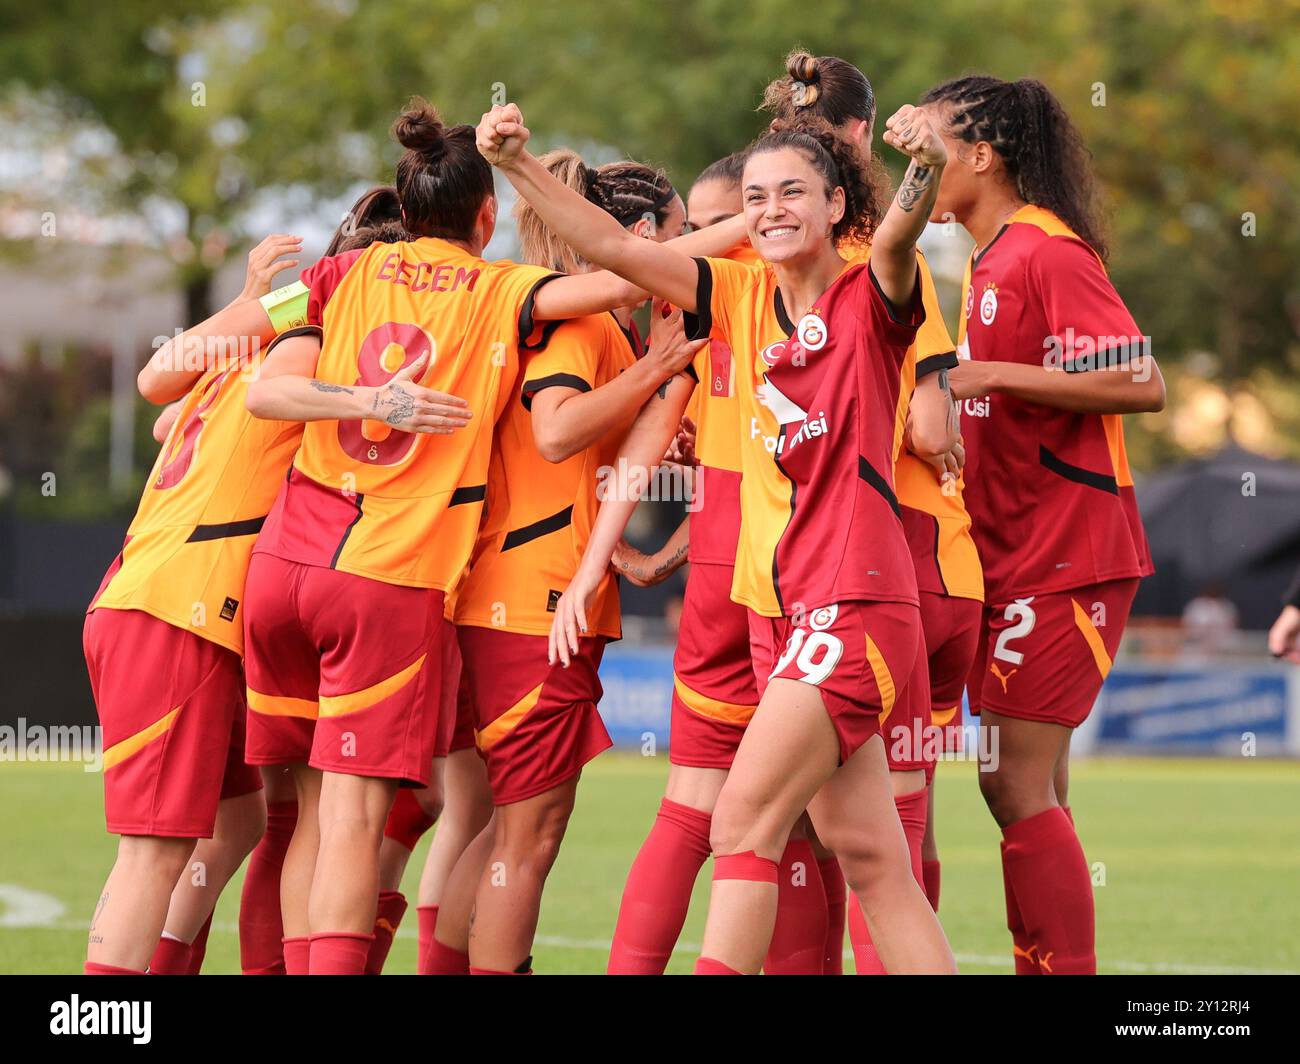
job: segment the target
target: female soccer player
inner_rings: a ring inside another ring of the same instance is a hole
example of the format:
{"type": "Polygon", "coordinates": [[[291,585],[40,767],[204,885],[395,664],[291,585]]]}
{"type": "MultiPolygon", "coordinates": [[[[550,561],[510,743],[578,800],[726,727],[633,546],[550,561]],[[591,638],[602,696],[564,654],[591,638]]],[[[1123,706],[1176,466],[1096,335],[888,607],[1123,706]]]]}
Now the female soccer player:
{"type": "MultiPolygon", "coordinates": [[[[740,416],[729,347],[715,338],[697,361],[708,399],[693,391],[691,401],[697,504],[684,526],[649,559],[620,544],[613,557],[616,569],[639,584],[656,582],[681,560],[684,539],[689,541],[689,571],[674,662],[668,782],[652,829],[634,861],[625,886],[608,966],[609,974],[662,974],[679,936],[699,869],[708,857],[711,814],[748,720],[759,700],[750,654],[748,610],[730,598],[740,526],[740,416]]],[[[843,879],[836,866],[823,885],[821,872],[835,862],[829,857],[818,863],[806,838],[792,838],[783,854],[776,930],[763,969],[770,974],[821,974],[829,944],[837,956],[843,950],[843,879]],[[838,916],[828,933],[827,885],[832,893],[829,908],[835,912],[834,891],[838,885],[838,916]]],[[[711,164],[695,181],[687,201],[688,222],[696,231],[742,214],[743,153],[737,153],[711,164]]],[[[740,262],[759,261],[747,242],[728,256],[740,262]]]]}
{"type": "MultiPolygon", "coordinates": [[[[248,617],[248,685],[253,714],[248,755],[251,760],[277,757],[272,719],[301,720],[311,733],[311,767],[321,772],[317,844],[309,901],[309,972],[360,973],[370,946],[378,889],[378,855],[382,831],[398,781],[427,784],[437,717],[425,709],[440,682],[438,642],[445,592],[470,558],[486,488],[493,424],[509,402],[521,350],[527,350],[537,322],[633,301],[636,288],[608,274],[570,279],[538,267],[486,261],[480,255],[496,224],[491,170],[475,151],[471,127],[445,128],[435,110],[420,102],[399,117],[393,131],[404,149],[396,181],[405,228],[417,239],[391,248],[375,247],[322,260],[304,274],[310,323],[324,327],[324,343],[315,366],[286,359],[249,392],[250,407],[260,416],[307,421],[302,447],[255,549],[248,617]]],[[[534,343],[543,347],[552,329],[547,326],[534,343]]]]}
{"type": "Polygon", "coordinates": [[[999,731],[999,764],[980,773],[981,792],[1003,833],[1003,871],[1017,973],[1095,973],[1094,912],[1089,870],[1069,812],[1066,787],[1070,733],[1086,718],[1114,658],[1139,580],[1153,571],[1133,492],[1120,415],[1163,408],[1164,384],[1137,326],[1105,274],[1106,247],[1093,197],[1092,166],[1078,133],[1054,95],[1039,81],[968,77],[938,85],[927,93],[922,105],[946,143],[950,160],[933,213],[960,221],[977,243],[967,270],[959,348],[965,358],[949,380],[967,412],[966,500],[985,573],[988,603],[967,691],[984,727],[999,731]]]}
{"type": "MultiPolygon", "coordinates": [[[[889,121],[886,141],[914,157],[896,201],[880,224],[878,200],[853,152],[825,125],[794,128],[760,138],[748,154],[744,178],[747,228],[764,265],[688,259],[673,249],[630,238],[600,211],[557,182],[522,148],[529,134],[515,105],[489,111],[479,125],[479,146],[557,233],[585,256],[696,315],[691,333],[707,337],[715,328],[735,354],[744,436],[741,539],[734,595],[768,617],[771,644],[785,643],[718,800],[710,833],[716,871],[700,972],[757,971],[771,938],[777,899],[777,864],[793,824],[806,808],[822,840],[835,852],[863,906],[882,957],[894,971],[952,971],[952,956],[939,925],[910,871],[906,843],[894,809],[876,717],[893,699],[916,657],[919,635],[916,583],[890,487],[902,363],[922,318],[914,243],[925,223],[946,154],[921,111],[906,107],[889,121]],[[836,250],[840,240],[874,235],[872,262],[849,267],[836,250]]],[[[597,532],[551,630],[558,658],[568,663],[587,624],[585,607],[613,548],[614,521],[597,532]]],[[[933,454],[949,448],[949,401],[938,386],[913,405],[913,435],[933,454]]]]}
{"type": "MultiPolygon", "coordinates": [[[[244,407],[244,391],[258,358],[216,344],[196,354],[188,344],[170,340],[139,373],[139,391],[150,401],[176,404],[159,418],[172,421],[122,548],[88,608],[84,639],[87,664],[104,735],[105,812],[109,831],[121,836],[117,857],[92,920],[85,972],[95,974],[184,973],[198,970],[215,898],[260,836],[265,821],[258,774],[244,763],[243,631],[237,618],[253,537],[273,500],[299,437],[297,426],[251,420],[244,407]],[[205,865],[201,886],[181,874],[192,857],[205,865]]],[[[276,235],[250,252],[247,286],[232,306],[255,304],[278,271],[297,263],[281,257],[301,248],[298,237],[276,235]]]]}
{"type": "MultiPolygon", "coordinates": [[[[899,510],[917,574],[924,646],[905,703],[889,715],[885,736],[895,800],[908,840],[914,869],[937,911],[939,865],[933,830],[933,754],[932,727],[945,728],[945,738],[952,734],[948,726],[960,717],[961,693],[975,653],[983,594],[981,570],[957,475],[942,481],[933,456],[919,456],[906,446],[899,448],[894,473],[899,510]]],[[[876,112],[873,88],[862,70],[838,57],[815,57],[797,50],[788,56],[786,76],[769,84],[763,104],[774,117],[775,127],[809,113],[829,122],[844,139],[869,153],[876,112]]],[[[926,318],[904,365],[905,390],[929,374],[957,366],[957,361],[925,258],[918,253],[926,318]]],[[[883,973],[859,909],[850,910],[849,926],[858,974],[883,973]]],[[[870,245],[840,249],[849,261],[867,261],[870,245]]]]}
{"type": "MultiPolygon", "coordinates": [[[[679,318],[656,318],[650,351],[644,355],[629,307],[560,324],[544,351],[529,354],[522,363],[522,390],[497,425],[487,491],[487,512],[466,580],[458,596],[456,619],[468,693],[476,713],[477,745],[487,765],[496,812],[493,841],[477,887],[472,930],[468,911],[454,912],[444,904],[435,936],[444,957],[469,945],[463,965],[474,974],[528,973],[542,890],[564,834],[583,765],[611,744],[596,708],[601,692],[597,671],[606,641],[621,637],[617,580],[608,573],[596,595],[593,631],[584,639],[572,669],[547,664],[546,641],[555,600],[574,574],[597,510],[599,478],[612,464],[623,435],[644,402],[687,363],[701,344],[669,339],[679,318]]],[[[661,241],[680,235],[685,223],[684,206],[664,174],[637,163],[622,162],[591,169],[574,152],[562,150],[545,155],[540,163],[576,193],[597,204],[635,236],[661,241]]],[[[555,237],[525,202],[516,211],[524,259],[574,276],[591,268],[555,237]]]]}

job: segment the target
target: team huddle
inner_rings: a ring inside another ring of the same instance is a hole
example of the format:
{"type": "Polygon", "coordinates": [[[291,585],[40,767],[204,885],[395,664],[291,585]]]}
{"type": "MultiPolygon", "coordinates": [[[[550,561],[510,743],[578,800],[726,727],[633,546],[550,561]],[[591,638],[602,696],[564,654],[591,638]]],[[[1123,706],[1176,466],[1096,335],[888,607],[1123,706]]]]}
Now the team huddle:
{"type": "Polygon", "coordinates": [[[568,149],[533,157],[522,112],[511,103],[455,128],[417,100],[393,124],[403,152],[392,184],[366,193],[301,280],[272,289],[302,241],[273,235],[252,251],[241,297],[157,350],[139,375],[141,394],[165,408],[154,431],[162,447],[123,546],[88,609],[84,650],[103,730],[106,826],[121,841],[90,928],[87,974],[198,974],[217,896],[247,858],[238,928],[245,974],[380,974],[409,902],[398,890],[416,842],[437,823],[417,897],[420,974],[529,974],[544,885],[564,838],[583,766],[612,745],[599,712],[602,650],[620,635],[620,580],[653,584],[690,561],[671,687],[670,771],[662,804],[627,877],[607,968],[611,974],[663,974],[706,859],[714,868],[698,974],[842,974],[846,928],[859,974],[956,972],[941,922],[934,800],[937,753],[959,740],[962,699],[998,737],[999,759],[978,774],[986,804],[1001,829],[1007,920],[1018,974],[1095,973],[1092,883],[1067,800],[1070,734],[1088,715],[1114,658],[1140,578],[1152,571],[1124,449],[1121,414],[1161,408],[1164,384],[1107,273],[1088,154],[1067,115],[1042,83],[970,76],[940,84],[884,122],[882,141],[909,161],[893,194],[872,149],[877,107],[869,79],[847,60],[793,52],[762,100],[771,124],[755,142],[702,171],[684,201],[662,171],[630,160],[592,168],[568,149]],[[695,500],[680,528],[651,556],[622,539],[642,490],[625,471],[692,466],[695,500]],[[954,344],[917,241],[929,220],[961,223],[975,240],[954,344]],[[496,224],[495,168],[515,187],[522,264],[482,257],[496,224]],[[230,358],[231,338],[252,339],[253,358],[230,358]],[[643,338],[631,315],[649,300],[651,326],[643,338]]]}

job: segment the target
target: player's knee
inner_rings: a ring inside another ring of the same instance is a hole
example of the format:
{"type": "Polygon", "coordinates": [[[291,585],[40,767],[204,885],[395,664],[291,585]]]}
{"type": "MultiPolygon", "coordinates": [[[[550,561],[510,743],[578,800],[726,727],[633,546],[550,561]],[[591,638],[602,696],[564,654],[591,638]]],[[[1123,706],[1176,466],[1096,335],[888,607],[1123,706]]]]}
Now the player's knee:
{"type": "Polygon", "coordinates": [[[121,838],[118,861],[127,865],[134,877],[173,883],[179,878],[194,850],[195,839],[129,836],[121,838]]]}
{"type": "Polygon", "coordinates": [[[508,863],[545,875],[553,865],[564,837],[572,807],[572,801],[558,797],[553,800],[536,803],[524,816],[503,817],[498,838],[500,847],[508,863]]]}
{"type": "Polygon", "coordinates": [[[440,781],[435,781],[428,787],[415,792],[415,798],[422,811],[432,820],[436,822],[442,815],[444,807],[444,791],[440,781]]]}
{"type": "Polygon", "coordinates": [[[779,855],[784,846],[784,839],[780,837],[775,824],[769,824],[768,805],[760,796],[740,789],[724,787],[714,811],[710,826],[710,844],[713,855],[723,855],[752,850],[757,853],[768,855],[774,852],[779,855]]]}

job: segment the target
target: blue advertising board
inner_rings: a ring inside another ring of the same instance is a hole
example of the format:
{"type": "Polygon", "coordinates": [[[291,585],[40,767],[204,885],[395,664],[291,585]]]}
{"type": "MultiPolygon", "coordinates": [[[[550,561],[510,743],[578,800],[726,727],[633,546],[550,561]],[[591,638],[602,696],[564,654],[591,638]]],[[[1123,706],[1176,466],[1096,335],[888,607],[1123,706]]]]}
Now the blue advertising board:
{"type": "MultiPolygon", "coordinates": [[[[1121,662],[1111,672],[1096,707],[1077,737],[1076,750],[1207,755],[1300,756],[1300,669],[1277,664],[1202,666],[1174,663],[1159,666],[1121,662]]],[[[656,755],[667,751],[672,677],[672,647],[618,643],[607,648],[600,676],[605,693],[600,710],[616,746],[656,755]]]]}

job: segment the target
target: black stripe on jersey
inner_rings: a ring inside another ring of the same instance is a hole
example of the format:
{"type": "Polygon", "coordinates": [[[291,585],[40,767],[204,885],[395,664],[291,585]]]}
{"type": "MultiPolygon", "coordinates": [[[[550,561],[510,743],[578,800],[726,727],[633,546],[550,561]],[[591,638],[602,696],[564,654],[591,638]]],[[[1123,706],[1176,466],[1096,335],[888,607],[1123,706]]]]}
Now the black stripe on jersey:
{"type": "Polygon", "coordinates": [[[540,278],[530,289],[521,308],[518,321],[518,348],[523,351],[539,351],[545,348],[551,336],[564,320],[554,320],[545,322],[542,327],[542,334],[536,344],[529,344],[528,339],[537,327],[533,317],[536,295],[543,286],[564,275],[556,273],[540,278]]]}
{"type": "Polygon", "coordinates": [[[888,483],[863,456],[859,455],[858,472],[859,477],[877,491],[889,504],[894,513],[901,518],[901,512],[898,500],[893,490],[888,483]]]}
{"type": "Polygon", "coordinates": [[[690,340],[708,339],[713,325],[711,312],[713,283],[711,268],[706,258],[696,256],[695,260],[698,269],[696,299],[697,309],[695,313],[683,312],[683,322],[686,338],[690,340]]]}
{"type": "Polygon", "coordinates": [[[779,582],[778,558],[782,541],[794,518],[797,498],[797,486],[793,479],[781,464],[780,455],[784,448],[787,426],[783,424],[779,427],[778,444],[772,459],[776,468],[790,483],[789,515],[786,524],[773,549],[771,571],[773,589],[780,611],[784,615],[784,601],[779,582]]]}
{"type": "Polygon", "coordinates": [[[186,542],[199,542],[252,535],[260,531],[266,519],[266,515],[259,517],[240,521],[217,524],[196,525],[186,542]]]}
{"type": "Polygon", "coordinates": [[[941,526],[937,516],[929,515],[934,524],[934,546],[933,557],[936,575],[946,597],[948,590],[940,561],[940,544],[941,526]]]}
{"type": "Polygon", "coordinates": [[[780,327],[788,338],[794,334],[796,327],[787,313],[779,287],[774,290],[773,303],[774,314],[780,327]]]}
{"type": "Polygon", "coordinates": [[[928,356],[917,362],[915,376],[918,383],[925,377],[937,371],[956,368],[960,362],[954,350],[953,351],[928,356]]]}
{"type": "Polygon", "coordinates": [[[459,487],[452,493],[449,503],[449,507],[484,501],[486,497],[486,483],[482,485],[459,487]]]}
{"type": "Polygon", "coordinates": [[[1093,472],[1065,462],[1040,444],[1039,460],[1041,465],[1050,471],[1070,481],[1094,488],[1118,496],[1118,486],[1115,476],[1093,472]]]}
{"type": "MultiPolygon", "coordinates": [[[[1061,368],[1067,373],[1076,373],[1087,372],[1097,369],[1114,369],[1127,366],[1134,356],[1128,343],[1122,342],[1114,346],[1103,348],[1087,355],[1082,355],[1064,362],[1061,368]]],[[[1145,337],[1140,344],[1140,350],[1136,352],[1136,357],[1139,361],[1145,359],[1149,353],[1145,337]]]]}
{"type": "Polygon", "coordinates": [[[330,564],[331,569],[335,568],[353,529],[359,521],[363,515],[362,506],[365,496],[357,492],[353,498],[356,509],[356,514],[346,527],[332,558],[330,564]]]}
{"type": "Polygon", "coordinates": [[[288,330],[275,336],[267,347],[267,354],[283,341],[299,336],[312,335],[323,341],[323,328],[318,325],[303,325],[288,330]]]}
{"type": "Polygon", "coordinates": [[[972,274],[974,268],[987,253],[997,241],[1009,228],[1009,223],[1005,223],[984,248],[972,257],[972,274]]]}
{"type": "Polygon", "coordinates": [[[564,387],[574,389],[580,392],[588,392],[592,390],[591,385],[579,376],[566,373],[557,373],[541,378],[526,382],[521,389],[520,400],[525,410],[531,410],[533,396],[538,392],[550,387],[564,387]]]}
{"type": "Polygon", "coordinates": [[[513,530],[505,536],[501,548],[502,552],[521,546],[536,539],[560,530],[572,524],[573,506],[571,505],[560,512],[521,528],[513,530]]]}

